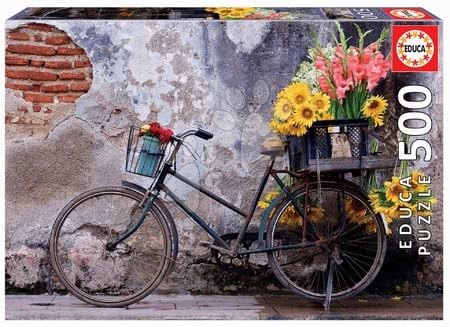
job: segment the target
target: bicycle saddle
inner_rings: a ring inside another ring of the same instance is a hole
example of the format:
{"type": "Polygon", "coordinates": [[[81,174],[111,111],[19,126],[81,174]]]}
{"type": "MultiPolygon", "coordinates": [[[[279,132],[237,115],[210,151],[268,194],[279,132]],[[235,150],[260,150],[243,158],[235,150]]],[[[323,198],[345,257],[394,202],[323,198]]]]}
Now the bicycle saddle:
{"type": "Polygon", "coordinates": [[[280,157],[284,156],[284,154],[286,150],[286,144],[283,142],[278,138],[267,138],[261,145],[260,152],[261,154],[266,155],[273,157],[280,156],[280,157]]]}

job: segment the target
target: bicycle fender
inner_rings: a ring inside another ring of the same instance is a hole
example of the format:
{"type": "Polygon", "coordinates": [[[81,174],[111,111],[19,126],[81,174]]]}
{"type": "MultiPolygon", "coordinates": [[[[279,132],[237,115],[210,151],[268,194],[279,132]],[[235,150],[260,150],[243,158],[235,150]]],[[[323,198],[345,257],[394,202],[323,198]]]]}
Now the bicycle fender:
{"type": "Polygon", "coordinates": [[[270,214],[273,210],[279,203],[281,200],[285,198],[285,195],[282,191],[271,203],[267,209],[265,210],[261,220],[258,232],[258,246],[261,247],[263,246],[263,241],[265,229],[265,227],[270,216],[270,214]]]}
{"type": "Polygon", "coordinates": [[[125,181],[124,180],[120,183],[125,187],[130,188],[140,193],[145,194],[147,190],[147,189],[137,184],[131,182],[125,181]]]}

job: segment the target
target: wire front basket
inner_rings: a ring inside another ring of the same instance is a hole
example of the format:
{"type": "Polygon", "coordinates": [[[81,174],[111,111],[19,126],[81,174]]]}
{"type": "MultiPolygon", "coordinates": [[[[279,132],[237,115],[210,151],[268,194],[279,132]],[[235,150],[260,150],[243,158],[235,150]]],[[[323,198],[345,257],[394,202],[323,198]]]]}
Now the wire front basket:
{"type": "Polygon", "coordinates": [[[166,148],[168,143],[162,143],[157,136],[146,133],[147,134],[141,135],[140,128],[132,126],[130,130],[127,148],[126,167],[126,171],[131,173],[149,177],[155,177],[163,160],[166,148]]]}

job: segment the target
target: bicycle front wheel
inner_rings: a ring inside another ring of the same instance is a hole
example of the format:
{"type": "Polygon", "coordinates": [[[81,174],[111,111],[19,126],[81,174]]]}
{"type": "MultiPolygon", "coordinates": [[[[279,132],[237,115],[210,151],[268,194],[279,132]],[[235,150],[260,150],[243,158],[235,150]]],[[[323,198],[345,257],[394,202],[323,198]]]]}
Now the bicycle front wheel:
{"type": "Polygon", "coordinates": [[[371,283],[378,273],[383,262],[386,250],[386,237],[384,225],[380,216],[374,213],[364,193],[351,184],[343,190],[342,186],[332,182],[323,182],[320,189],[316,183],[311,185],[308,196],[304,188],[295,191],[294,195],[303,212],[307,211],[308,221],[304,230],[304,217],[297,214],[291,201],[287,199],[279,205],[273,214],[269,223],[266,239],[268,247],[298,244],[302,242],[310,242],[310,247],[276,251],[268,253],[269,262],[274,273],[281,283],[295,294],[303,296],[313,300],[321,301],[325,299],[331,260],[334,260],[332,299],[341,299],[355,295],[360,292],[371,283]],[[305,209],[304,200],[307,195],[309,204],[305,209]]]}
{"type": "Polygon", "coordinates": [[[121,307],[137,302],[153,291],[161,282],[168,271],[175,256],[174,238],[176,234],[172,220],[166,217],[167,212],[157,200],[140,227],[129,237],[120,243],[113,249],[107,249],[106,244],[133,226],[141,215],[142,209],[139,205],[143,198],[141,193],[122,187],[107,187],[92,190],[82,194],[71,201],[60,213],[53,227],[50,242],[50,256],[52,265],[62,284],[76,297],[87,303],[104,307],[121,307]]]}

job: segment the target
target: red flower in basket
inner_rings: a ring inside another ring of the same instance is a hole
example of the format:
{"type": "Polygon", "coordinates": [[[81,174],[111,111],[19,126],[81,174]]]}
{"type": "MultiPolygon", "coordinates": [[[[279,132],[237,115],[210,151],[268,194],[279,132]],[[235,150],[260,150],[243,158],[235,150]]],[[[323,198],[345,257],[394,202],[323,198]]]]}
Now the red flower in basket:
{"type": "Polygon", "coordinates": [[[171,141],[172,137],[173,133],[174,134],[172,130],[167,128],[163,128],[158,122],[149,122],[151,123],[145,125],[140,128],[139,136],[148,135],[150,135],[158,137],[161,143],[167,143],[171,141]]]}

